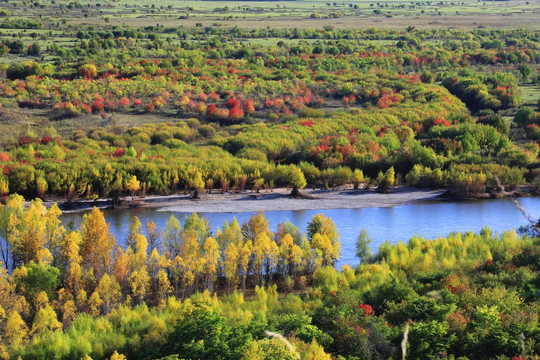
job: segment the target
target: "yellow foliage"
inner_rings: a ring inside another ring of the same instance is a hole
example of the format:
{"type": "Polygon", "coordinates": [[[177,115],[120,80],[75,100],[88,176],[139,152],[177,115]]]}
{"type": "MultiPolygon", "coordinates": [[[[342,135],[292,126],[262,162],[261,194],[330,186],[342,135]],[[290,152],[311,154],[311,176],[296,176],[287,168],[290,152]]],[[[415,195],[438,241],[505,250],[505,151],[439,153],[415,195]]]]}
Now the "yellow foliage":
{"type": "Polygon", "coordinates": [[[28,334],[28,328],[26,324],[21,317],[17,311],[11,311],[6,321],[4,332],[8,344],[15,345],[22,345],[26,341],[28,334]]]}

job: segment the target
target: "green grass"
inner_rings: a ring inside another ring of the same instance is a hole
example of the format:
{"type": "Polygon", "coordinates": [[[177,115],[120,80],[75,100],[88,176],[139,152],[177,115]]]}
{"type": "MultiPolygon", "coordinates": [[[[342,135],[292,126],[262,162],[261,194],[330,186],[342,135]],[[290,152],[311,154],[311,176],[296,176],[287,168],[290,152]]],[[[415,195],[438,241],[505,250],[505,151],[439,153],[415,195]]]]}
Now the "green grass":
{"type": "Polygon", "coordinates": [[[534,105],[538,104],[538,103],[540,99],[540,86],[538,85],[523,85],[525,86],[520,86],[520,90],[522,95],[522,103],[525,104],[530,104],[534,105]]]}

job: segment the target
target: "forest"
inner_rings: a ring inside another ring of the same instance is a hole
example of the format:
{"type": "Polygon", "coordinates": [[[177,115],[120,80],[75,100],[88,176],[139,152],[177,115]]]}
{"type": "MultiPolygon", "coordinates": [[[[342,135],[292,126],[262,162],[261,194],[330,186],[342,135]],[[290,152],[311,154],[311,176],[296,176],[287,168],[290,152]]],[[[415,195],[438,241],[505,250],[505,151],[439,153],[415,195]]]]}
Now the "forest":
{"type": "Polygon", "coordinates": [[[29,199],[51,197],[71,201],[78,198],[110,198],[116,201],[124,195],[170,194],[180,192],[261,190],[282,187],[302,188],[306,186],[326,188],[375,185],[383,192],[395,185],[451,189],[459,198],[497,190],[497,181],[511,191],[528,183],[528,192],[537,193],[540,183],[538,165],[540,116],[536,104],[522,101],[522,89],[540,83],[537,66],[540,60],[538,32],[518,30],[452,30],[442,31],[409,29],[405,32],[382,30],[306,30],[297,32],[206,28],[205,32],[159,28],[126,30],[113,27],[108,31],[77,31],[73,48],[39,47],[39,56],[30,56],[39,44],[21,44],[21,40],[3,40],[6,57],[21,52],[26,61],[2,64],[5,74],[0,84],[1,103],[4,116],[19,124],[26,117],[40,115],[40,126],[8,126],[2,140],[4,151],[0,153],[0,196],[18,193],[29,199]],[[266,37],[301,38],[297,45],[287,45],[281,41],[272,46],[262,46],[255,40],[266,37]],[[161,41],[160,33],[173,34],[181,40],[161,41]]]}
{"type": "Polygon", "coordinates": [[[210,233],[208,220],[193,214],[185,219],[184,226],[172,215],[165,229],[158,229],[151,221],[143,226],[135,217],[124,248],[112,236],[100,210],[95,209],[85,215],[79,231],[61,226],[58,207],[45,208],[38,199],[25,208],[22,196],[12,195],[0,209],[0,232],[3,237],[0,306],[3,358],[44,359],[399,359],[403,356],[414,359],[444,358],[453,359],[533,359],[540,351],[538,280],[540,251],[537,228],[495,234],[487,227],[479,233],[455,233],[435,239],[413,238],[407,243],[384,243],[374,255],[371,251],[369,234],[362,230],[355,249],[362,263],[354,269],[346,265],[338,271],[332,266],[340,253],[340,239],[332,220],[321,214],[313,217],[304,232],[287,221],[272,230],[261,212],[241,225],[235,220],[223,224],[215,234],[210,233]]]}

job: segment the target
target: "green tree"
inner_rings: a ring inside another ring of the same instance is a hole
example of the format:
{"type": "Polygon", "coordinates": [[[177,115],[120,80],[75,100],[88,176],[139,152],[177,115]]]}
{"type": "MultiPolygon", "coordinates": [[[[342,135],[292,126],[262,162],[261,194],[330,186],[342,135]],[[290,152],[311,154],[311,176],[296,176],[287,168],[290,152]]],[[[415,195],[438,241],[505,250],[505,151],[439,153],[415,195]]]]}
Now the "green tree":
{"type": "Polygon", "coordinates": [[[372,239],[370,238],[366,229],[362,229],[357,239],[356,244],[356,256],[359,258],[361,263],[368,261],[371,257],[372,253],[370,246],[371,242],[372,244],[372,239]]]}

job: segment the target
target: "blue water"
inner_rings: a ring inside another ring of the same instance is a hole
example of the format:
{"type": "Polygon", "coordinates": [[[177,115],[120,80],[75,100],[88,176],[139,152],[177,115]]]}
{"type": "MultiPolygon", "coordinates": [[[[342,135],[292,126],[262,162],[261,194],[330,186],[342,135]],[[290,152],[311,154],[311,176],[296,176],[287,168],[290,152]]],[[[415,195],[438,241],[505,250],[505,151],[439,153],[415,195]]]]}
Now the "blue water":
{"type": "MultiPolygon", "coordinates": [[[[395,243],[399,240],[406,242],[415,235],[431,238],[447,235],[452,232],[479,231],[486,225],[493,231],[501,233],[506,230],[516,229],[523,225],[527,225],[527,221],[511,200],[485,200],[465,202],[437,202],[433,201],[412,203],[407,205],[385,208],[341,209],[266,212],[265,216],[269,221],[270,228],[275,231],[278,224],[288,220],[304,232],[312,216],[321,213],[333,220],[341,236],[342,254],[337,264],[340,268],[343,264],[355,265],[359,262],[355,255],[355,242],[362,228],[366,229],[373,240],[371,247],[374,253],[385,240],[395,243]]],[[[190,213],[157,211],[153,209],[119,209],[104,211],[106,219],[119,243],[125,241],[129,226],[136,215],[143,225],[150,220],[154,220],[158,228],[165,229],[165,225],[170,216],[174,215],[183,223],[185,216],[190,213]]],[[[232,221],[234,216],[241,225],[255,213],[198,213],[203,217],[208,218],[214,232],[226,221],[232,221]]],[[[518,202],[536,219],[540,218],[540,198],[521,198],[518,202]]],[[[82,217],[82,213],[63,215],[63,222],[67,224],[71,220],[77,229],[82,217]]]]}

